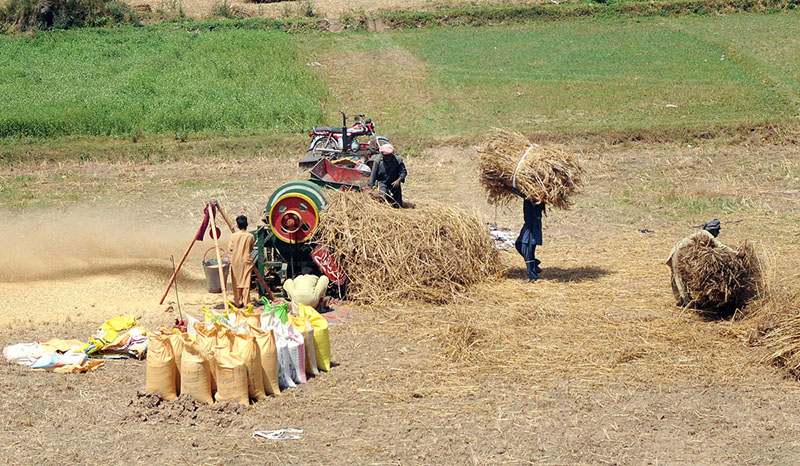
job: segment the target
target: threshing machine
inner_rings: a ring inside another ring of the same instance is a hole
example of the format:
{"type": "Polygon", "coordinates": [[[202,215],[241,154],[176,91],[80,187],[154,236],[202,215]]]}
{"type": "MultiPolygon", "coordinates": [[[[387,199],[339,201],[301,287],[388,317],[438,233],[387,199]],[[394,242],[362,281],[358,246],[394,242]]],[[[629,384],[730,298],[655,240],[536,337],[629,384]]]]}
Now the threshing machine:
{"type": "MultiPolygon", "coordinates": [[[[269,198],[264,213],[263,223],[254,231],[256,250],[254,260],[261,274],[272,288],[280,287],[287,278],[293,278],[303,273],[324,274],[328,276],[334,293],[341,295],[345,281],[344,273],[327,247],[314,241],[314,235],[320,223],[320,213],[328,205],[322,189],[359,190],[367,185],[370,176],[356,169],[338,167],[327,159],[323,159],[309,171],[310,179],[290,181],[277,188],[269,198]]],[[[259,289],[262,295],[266,293],[259,282],[259,289]]]]}

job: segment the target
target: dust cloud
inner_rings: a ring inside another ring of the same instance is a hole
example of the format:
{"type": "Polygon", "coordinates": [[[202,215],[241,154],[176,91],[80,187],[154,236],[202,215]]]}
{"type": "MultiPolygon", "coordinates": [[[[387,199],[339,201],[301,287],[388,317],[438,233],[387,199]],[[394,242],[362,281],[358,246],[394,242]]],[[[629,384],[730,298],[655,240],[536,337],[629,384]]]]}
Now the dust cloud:
{"type": "MultiPolygon", "coordinates": [[[[40,210],[28,213],[12,213],[0,210],[0,282],[12,282],[35,279],[59,279],[69,275],[112,274],[138,269],[171,274],[170,254],[174,256],[177,263],[189,244],[200,222],[189,219],[153,218],[146,213],[130,209],[89,206],[80,206],[66,209],[40,210]]],[[[201,243],[193,248],[191,257],[200,256],[205,249],[201,243]]]]}

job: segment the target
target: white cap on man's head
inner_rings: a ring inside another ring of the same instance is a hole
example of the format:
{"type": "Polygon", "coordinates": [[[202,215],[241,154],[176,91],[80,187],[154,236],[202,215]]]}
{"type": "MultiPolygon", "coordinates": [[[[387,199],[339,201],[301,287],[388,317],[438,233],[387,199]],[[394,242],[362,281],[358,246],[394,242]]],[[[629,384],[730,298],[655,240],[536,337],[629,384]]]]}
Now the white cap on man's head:
{"type": "Polygon", "coordinates": [[[391,155],[395,152],[394,148],[391,144],[387,143],[380,146],[379,150],[382,155],[391,155]]]}

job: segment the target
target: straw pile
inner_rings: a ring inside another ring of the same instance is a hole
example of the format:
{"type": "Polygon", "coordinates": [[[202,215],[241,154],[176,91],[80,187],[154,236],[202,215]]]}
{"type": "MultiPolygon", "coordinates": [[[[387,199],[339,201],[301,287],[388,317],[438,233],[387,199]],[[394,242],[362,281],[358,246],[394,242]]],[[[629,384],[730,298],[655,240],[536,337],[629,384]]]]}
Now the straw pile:
{"type": "Polygon", "coordinates": [[[780,298],[770,300],[765,304],[774,308],[766,311],[771,313],[774,320],[774,327],[762,336],[761,341],[768,351],[763,360],[768,363],[783,366],[795,377],[800,378],[800,290],[793,293],[784,295],[780,298]]]}
{"type": "Polygon", "coordinates": [[[437,303],[447,303],[469,286],[486,278],[497,270],[499,261],[485,225],[478,217],[448,205],[432,201],[420,202],[412,209],[396,209],[363,193],[353,192],[327,192],[328,205],[322,213],[316,240],[327,245],[340,262],[348,278],[346,293],[349,298],[367,303],[399,303],[415,300],[437,303]]]}
{"type": "Polygon", "coordinates": [[[748,344],[765,348],[763,362],[783,367],[796,378],[800,378],[800,280],[788,281],[784,278],[770,277],[768,281],[771,285],[768,293],[748,304],[746,313],[744,330],[740,335],[748,344]]]}
{"type": "Polygon", "coordinates": [[[747,242],[741,243],[738,252],[724,247],[716,247],[710,237],[705,235],[695,237],[682,252],[682,259],[678,265],[678,272],[691,299],[689,305],[711,316],[725,316],[742,307],[761,292],[763,285],[760,261],[752,245],[747,242]]]}
{"type": "Polygon", "coordinates": [[[548,206],[567,210],[572,204],[571,199],[583,182],[584,173],[582,168],[571,154],[555,149],[535,146],[523,135],[516,131],[507,129],[498,129],[488,135],[477,149],[480,155],[481,184],[488,193],[488,203],[504,205],[518,197],[510,189],[513,185],[528,199],[537,203],[545,202],[548,206]]]}

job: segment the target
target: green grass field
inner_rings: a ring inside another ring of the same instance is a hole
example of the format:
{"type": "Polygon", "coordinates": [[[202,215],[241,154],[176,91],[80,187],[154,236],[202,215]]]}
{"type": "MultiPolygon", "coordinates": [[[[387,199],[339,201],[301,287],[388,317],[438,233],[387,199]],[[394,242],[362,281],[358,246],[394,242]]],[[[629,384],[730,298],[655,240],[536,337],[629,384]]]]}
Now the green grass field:
{"type": "MultiPolygon", "coordinates": [[[[483,131],[491,125],[552,132],[592,132],[706,127],[798,121],[800,89],[800,45],[795,36],[800,27],[800,14],[793,12],[777,14],[743,14],[720,17],[567,20],[509,27],[443,28],[373,34],[354,34],[336,41],[336,47],[359,47],[388,69],[386,80],[398,80],[415,89],[414,93],[380,94],[358,109],[357,103],[340,97],[343,106],[349,104],[352,110],[384,115],[384,124],[401,134],[419,134],[425,136],[462,135],[483,131]],[[397,57],[410,53],[418,61],[397,63],[397,57]]],[[[322,39],[311,38],[307,45],[318,50],[322,39]]]]}
{"type": "Polygon", "coordinates": [[[795,36],[800,27],[800,11],[779,13],[681,17],[576,19],[530,23],[516,26],[431,28],[400,31],[290,34],[267,30],[227,28],[194,30],[186,25],[41,33],[34,38],[0,36],[0,137],[116,136],[161,135],[181,139],[196,133],[212,135],[300,132],[317,123],[338,124],[337,109],[366,113],[378,122],[379,132],[390,136],[426,138],[470,137],[496,125],[553,133],[684,130],[778,123],[798,124],[800,118],[800,44],[795,36]],[[305,66],[314,60],[324,64],[320,67],[305,66]]]}
{"type": "Polygon", "coordinates": [[[183,135],[196,132],[229,133],[274,130],[286,131],[308,126],[319,120],[322,113],[320,103],[325,97],[325,88],[305,65],[288,35],[272,31],[247,30],[191,31],[162,28],[123,28],[114,30],[81,30],[41,33],[34,38],[0,36],[0,132],[0,136],[51,137],[65,135],[97,135],[126,136],[147,133],[183,135]]]}

